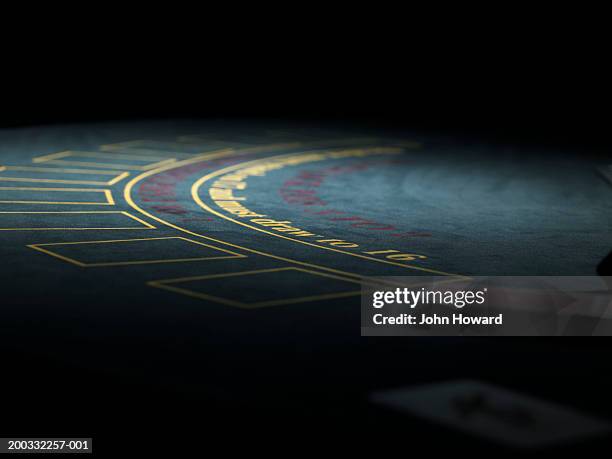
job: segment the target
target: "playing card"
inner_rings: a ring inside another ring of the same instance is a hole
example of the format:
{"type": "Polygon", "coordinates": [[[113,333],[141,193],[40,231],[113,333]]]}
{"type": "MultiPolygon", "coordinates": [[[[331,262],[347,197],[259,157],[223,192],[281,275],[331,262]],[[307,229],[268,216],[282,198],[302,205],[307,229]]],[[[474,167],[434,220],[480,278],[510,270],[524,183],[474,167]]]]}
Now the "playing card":
{"type": "Polygon", "coordinates": [[[529,448],[549,446],[611,431],[611,425],[568,408],[478,381],[463,380],[432,384],[424,386],[403,388],[373,393],[370,399],[374,403],[379,404],[436,422],[442,423],[465,432],[516,447],[529,448]]]}

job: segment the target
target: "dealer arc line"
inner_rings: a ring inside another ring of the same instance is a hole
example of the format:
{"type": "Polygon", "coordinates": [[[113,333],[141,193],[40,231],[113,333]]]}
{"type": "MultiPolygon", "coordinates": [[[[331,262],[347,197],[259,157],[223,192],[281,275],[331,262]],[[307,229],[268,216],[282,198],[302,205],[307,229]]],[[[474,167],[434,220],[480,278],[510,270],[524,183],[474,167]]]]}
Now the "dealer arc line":
{"type": "MultiPolygon", "coordinates": [[[[291,259],[259,251],[209,237],[181,227],[158,217],[146,211],[136,204],[132,195],[134,186],[143,180],[154,175],[199,162],[220,157],[218,153],[206,153],[195,157],[144,172],[130,180],[124,188],[124,199],[133,209],[144,215],[165,225],[186,233],[203,238],[261,255],[292,263],[338,273],[355,277],[363,277],[356,274],[349,273],[331,268],[291,259]]],[[[409,265],[392,261],[344,251],[330,247],[325,247],[314,244],[314,247],[350,255],[370,261],[446,276],[466,278],[465,276],[409,265]]],[[[252,147],[225,153],[221,157],[226,156],[241,155],[282,148],[286,148],[286,145],[269,145],[261,147],[252,147]]],[[[227,220],[232,220],[220,214],[216,214],[214,210],[203,207],[207,211],[227,220]]],[[[286,155],[274,155],[279,157],[300,154],[299,152],[286,155]]]]}

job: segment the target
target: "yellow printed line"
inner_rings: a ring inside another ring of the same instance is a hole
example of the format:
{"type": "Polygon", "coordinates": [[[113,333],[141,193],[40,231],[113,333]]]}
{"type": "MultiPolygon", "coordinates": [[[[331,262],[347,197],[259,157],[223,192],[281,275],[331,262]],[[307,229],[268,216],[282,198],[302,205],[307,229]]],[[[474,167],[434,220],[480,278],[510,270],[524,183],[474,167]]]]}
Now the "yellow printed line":
{"type": "MultiPolygon", "coordinates": [[[[171,164],[160,168],[147,171],[133,178],[126,185],[124,189],[124,198],[130,207],[149,218],[158,222],[164,225],[193,236],[199,237],[252,253],[274,259],[290,263],[353,277],[362,278],[360,275],[297,260],[275,255],[224,241],[207,236],[188,230],[158,217],[146,211],[136,204],[132,196],[133,189],[136,184],[149,177],[173,169],[218,157],[219,153],[210,153],[197,156],[193,158],[171,164]]],[[[443,272],[426,268],[422,268],[386,260],[384,260],[343,251],[331,248],[324,248],[333,251],[351,255],[355,255],[361,258],[382,263],[440,275],[460,277],[464,278],[465,276],[443,272]]],[[[242,149],[230,152],[229,155],[237,153],[243,155],[286,147],[277,145],[264,146],[242,149]]],[[[285,156],[290,155],[278,155],[278,157],[285,156]]],[[[223,218],[227,217],[219,215],[223,218]]]]}
{"type": "Polygon", "coordinates": [[[68,157],[79,157],[101,159],[110,159],[108,158],[120,159],[144,161],[148,160],[157,161],[167,160],[167,157],[163,156],[150,156],[116,153],[111,151],[107,152],[96,152],[82,151],[69,150],[37,157],[32,159],[32,162],[37,163],[47,162],[51,160],[60,159],[68,157]]]}
{"type": "Polygon", "coordinates": [[[324,277],[356,283],[361,283],[353,279],[348,279],[342,276],[326,273],[322,273],[295,267],[281,267],[279,268],[271,268],[256,270],[242,271],[226,273],[214,274],[176,278],[163,279],[154,281],[160,283],[176,283],[223,278],[230,277],[237,277],[247,275],[263,274],[291,270],[295,270],[318,275],[324,277]]]}
{"type": "Polygon", "coordinates": [[[204,183],[214,178],[232,171],[268,161],[275,158],[285,158],[295,156],[307,155],[308,153],[293,154],[274,156],[246,162],[224,168],[204,176],[194,183],[191,189],[192,198],[201,208],[210,213],[224,219],[245,227],[273,236],[301,244],[368,260],[430,273],[438,275],[463,277],[460,275],[423,267],[415,266],[377,258],[357,253],[304,241],[265,230],[232,218],[213,209],[201,200],[199,194],[199,190],[204,183]]]}
{"type": "Polygon", "coordinates": [[[27,247],[38,251],[45,254],[61,260],[80,267],[86,267],[86,265],[80,262],[48,250],[43,248],[38,247],[36,244],[31,244],[26,246],[27,247]]]}
{"type": "Polygon", "coordinates": [[[154,226],[145,221],[140,218],[133,215],[127,212],[123,212],[121,213],[139,222],[147,227],[151,229],[156,229],[154,226]]]}
{"type": "Polygon", "coordinates": [[[147,238],[127,239],[109,240],[87,241],[53,243],[31,244],[26,246],[53,257],[80,267],[100,267],[123,266],[154,264],[218,260],[225,259],[246,258],[246,255],[241,254],[225,249],[189,239],[181,237],[160,237],[156,238],[147,238]],[[219,256],[166,259],[143,260],[110,262],[86,263],[57,253],[42,247],[56,246],[98,244],[105,244],[129,242],[165,240],[178,239],[209,248],[228,254],[219,256]]]}
{"type": "Polygon", "coordinates": [[[129,172],[124,172],[104,170],[78,169],[73,169],[23,166],[2,166],[0,172],[5,171],[38,172],[46,173],[69,174],[96,175],[109,175],[116,176],[108,181],[91,180],[71,179],[62,178],[57,179],[30,177],[10,177],[0,176],[0,181],[15,182],[45,183],[52,184],[88,185],[101,186],[111,186],[129,176],[129,172]]]}
{"type": "Polygon", "coordinates": [[[110,181],[108,182],[108,186],[111,186],[117,183],[123,179],[129,176],[129,174],[128,172],[124,172],[110,181]]]}
{"type": "MultiPolygon", "coordinates": [[[[31,244],[37,246],[52,246],[75,245],[93,244],[114,243],[126,242],[143,241],[160,240],[175,239],[179,239],[210,247],[217,248],[212,246],[185,238],[176,236],[172,236],[168,237],[141,238],[127,239],[105,240],[82,241],[66,242],[49,243],[45,243],[31,244]]],[[[234,253],[232,252],[226,251],[229,253],[234,253]]],[[[226,250],[224,249],[218,249],[221,250],[226,250]]]]}
{"type": "Polygon", "coordinates": [[[0,177],[0,181],[17,182],[39,183],[58,184],[82,185],[103,186],[111,186],[117,183],[130,174],[125,173],[120,175],[116,178],[108,182],[94,181],[75,180],[55,179],[44,179],[21,177],[16,178],[14,177],[0,177]]]}
{"type": "Polygon", "coordinates": [[[243,303],[238,302],[219,297],[214,296],[192,291],[191,290],[175,287],[170,285],[160,284],[154,281],[151,281],[146,284],[151,287],[158,288],[181,294],[199,299],[206,300],[238,308],[244,308],[243,303]]]}
{"type": "Polygon", "coordinates": [[[39,163],[48,161],[54,159],[58,159],[69,155],[71,153],[68,151],[61,151],[63,152],[59,152],[41,156],[33,158],[32,161],[34,163],[39,163]]]}
{"type": "MultiPolygon", "coordinates": [[[[191,158],[199,153],[186,153],[186,152],[170,150],[166,148],[152,148],[142,144],[148,144],[155,143],[157,142],[143,139],[129,141],[110,144],[101,145],[100,148],[103,152],[115,153],[117,151],[128,151],[124,154],[136,157],[146,157],[152,153],[155,154],[160,154],[164,153],[174,157],[191,158]],[[140,154],[141,151],[144,154],[140,154]]],[[[164,142],[158,142],[163,146],[165,146],[164,142]]],[[[181,146],[178,142],[176,146],[181,146]]]]}
{"type": "Polygon", "coordinates": [[[125,211],[0,211],[0,214],[74,214],[84,214],[88,215],[95,214],[120,214],[138,222],[144,226],[144,228],[132,227],[86,227],[82,228],[68,227],[59,227],[45,228],[41,227],[25,228],[0,228],[0,231],[47,231],[66,230],[74,231],[97,230],[133,230],[156,229],[156,227],[138,217],[131,214],[125,211]]]}
{"type": "Polygon", "coordinates": [[[352,283],[360,284],[359,280],[352,279],[296,267],[283,267],[281,268],[276,268],[219,274],[150,281],[147,285],[158,288],[163,289],[201,299],[217,302],[222,304],[244,309],[250,309],[299,303],[357,296],[361,294],[361,290],[305,296],[275,300],[246,303],[226,298],[220,297],[183,288],[168,284],[233,277],[272,273],[284,271],[296,271],[334,279],[352,283]]]}
{"type": "Polygon", "coordinates": [[[69,166],[97,167],[101,168],[122,170],[126,169],[129,170],[140,171],[152,169],[176,161],[175,157],[147,165],[132,165],[108,163],[87,162],[79,161],[52,160],[46,163],[69,166]]]}
{"type": "Polygon", "coordinates": [[[0,203],[5,204],[38,204],[61,205],[94,205],[113,206],[115,203],[111,190],[107,189],[92,189],[70,188],[31,187],[0,187],[0,190],[19,191],[40,191],[45,193],[50,192],[67,192],[90,193],[95,192],[104,194],[106,202],[96,202],[76,201],[72,202],[68,201],[48,201],[26,200],[0,200],[0,203]]]}
{"type": "Polygon", "coordinates": [[[108,205],[114,205],[116,204],[112,194],[112,191],[108,189],[105,189],[104,191],[106,196],[107,202],[108,200],[108,205]]]}
{"type": "Polygon", "coordinates": [[[26,191],[57,191],[80,192],[98,192],[109,191],[111,190],[103,189],[79,188],[66,188],[44,187],[0,187],[1,190],[26,191]]]}
{"type": "Polygon", "coordinates": [[[31,166],[5,166],[5,170],[27,171],[40,172],[62,173],[73,174],[98,175],[116,175],[118,171],[91,170],[93,169],[55,168],[31,166]]]}
{"type": "Polygon", "coordinates": [[[348,297],[361,296],[361,290],[356,291],[352,291],[317,295],[300,297],[288,299],[260,302],[249,304],[249,308],[257,308],[287,305],[306,302],[319,301],[344,298],[348,297]]]}
{"type": "Polygon", "coordinates": [[[348,297],[359,296],[362,291],[355,291],[332,294],[319,295],[302,297],[295,298],[262,302],[248,304],[208,294],[201,293],[171,285],[163,284],[153,281],[149,281],[146,285],[157,288],[192,297],[197,299],[215,302],[225,305],[243,309],[251,309],[294,304],[307,302],[318,301],[348,297]]]}
{"type": "Polygon", "coordinates": [[[132,194],[134,186],[143,180],[149,177],[169,170],[207,160],[236,155],[244,155],[257,153],[263,151],[268,151],[287,148],[287,144],[279,144],[274,145],[254,147],[237,150],[232,149],[211,153],[203,154],[193,158],[178,162],[156,169],[144,172],[130,180],[126,185],[124,189],[124,198],[130,207],[142,214],[164,225],[190,235],[222,244],[251,253],[286,262],[299,265],[331,272],[343,275],[361,278],[362,276],[327,267],[283,257],[249,248],[217,239],[194,232],[181,227],[155,216],[138,206],[133,199],[132,194]]]}

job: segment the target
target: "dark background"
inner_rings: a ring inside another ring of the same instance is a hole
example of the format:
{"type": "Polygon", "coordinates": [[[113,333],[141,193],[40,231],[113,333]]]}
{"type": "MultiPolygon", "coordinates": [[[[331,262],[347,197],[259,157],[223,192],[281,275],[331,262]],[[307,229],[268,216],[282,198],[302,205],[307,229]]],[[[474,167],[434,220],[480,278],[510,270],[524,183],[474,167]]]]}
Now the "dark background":
{"type": "Polygon", "coordinates": [[[529,64],[490,62],[476,61],[463,68],[453,61],[446,65],[423,63],[413,68],[406,62],[385,62],[378,64],[339,62],[328,56],[327,61],[304,68],[299,62],[273,63],[266,73],[259,72],[257,66],[266,64],[246,61],[244,70],[237,65],[207,71],[206,66],[198,71],[150,67],[125,68],[120,71],[102,72],[90,66],[71,76],[69,72],[46,77],[44,81],[20,81],[12,84],[1,120],[3,126],[138,119],[193,118],[264,118],[325,123],[346,121],[380,126],[483,135],[504,141],[510,139],[552,143],[606,143],[610,105],[610,87],[596,69],[584,69],[579,73],[574,69],[533,67],[529,64]]]}
{"type": "Polygon", "coordinates": [[[212,9],[201,12],[142,11],[131,17],[127,11],[94,10],[83,22],[66,15],[55,21],[41,13],[9,37],[1,79],[3,91],[0,125],[8,127],[42,124],[159,118],[249,118],[362,124],[482,137],[493,140],[558,145],[610,146],[607,133],[611,94],[603,16],[596,11],[516,9],[487,10],[483,8],[427,11],[414,7],[408,9],[362,8],[296,8],[289,11],[236,9],[233,15],[212,9]]]}
{"type": "MultiPolygon", "coordinates": [[[[221,17],[202,11],[194,18],[149,18],[144,10],[136,20],[125,19],[122,12],[111,13],[109,22],[92,21],[101,11],[73,12],[61,22],[37,10],[36,17],[47,26],[42,30],[29,14],[20,29],[3,42],[11,55],[2,57],[0,125],[5,128],[38,125],[142,119],[191,118],[244,118],[350,124],[465,136],[500,142],[561,146],[606,153],[612,141],[609,131],[611,93],[604,27],[591,18],[582,18],[570,11],[570,17],[562,20],[553,11],[535,20],[532,11],[515,12],[519,20],[507,16],[507,11],[470,16],[478,28],[451,13],[442,20],[442,10],[426,16],[415,11],[388,11],[385,16],[366,11],[360,21],[351,18],[347,9],[340,17],[327,18],[328,10],[307,11],[296,6],[283,19],[273,20],[274,28],[241,10],[221,17]],[[312,15],[325,20],[324,27],[310,20],[312,15]]],[[[10,406],[1,430],[8,435],[94,435],[98,451],[114,454],[120,444],[136,450],[133,436],[150,441],[145,449],[174,448],[178,439],[184,447],[203,450],[216,438],[223,448],[244,452],[272,448],[292,456],[309,445],[317,448],[327,440],[342,452],[359,451],[364,445],[408,453],[405,430],[387,438],[376,426],[376,414],[361,423],[362,404],[342,407],[344,418],[354,416],[354,424],[341,426],[335,418],[314,413],[302,420],[291,419],[291,407],[271,409],[265,397],[253,401],[251,406],[229,406],[211,397],[198,404],[156,386],[142,387],[133,382],[104,379],[68,365],[59,369],[53,360],[32,365],[28,355],[13,353],[4,359],[9,371],[2,387],[10,406]],[[45,402],[33,404],[19,396],[28,393],[49,394],[45,402]],[[274,420],[275,432],[256,426],[263,421],[274,420]],[[293,442],[285,451],[284,441],[293,442]]],[[[518,389],[546,396],[551,385],[560,393],[572,387],[572,378],[582,378],[565,372],[555,345],[543,340],[505,341],[502,354],[509,359],[537,349],[537,360],[557,355],[559,384],[545,381],[540,371],[531,386],[518,389]]],[[[421,437],[421,445],[436,451],[461,448],[461,440],[451,432],[420,424],[410,425],[410,441],[421,437]]],[[[584,374],[597,365],[580,350],[586,344],[572,343],[569,359],[583,363],[584,374]]],[[[510,385],[514,375],[500,368],[498,382],[510,385]]],[[[346,390],[359,392],[363,381],[359,374],[346,390]]],[[[474,375],[458,370],[457,377],[474,375]]],[[[362,353],[353,355],[357,365],[362,353]]],[[[424,362],[433,357],[423,352],[424,362]]]]}

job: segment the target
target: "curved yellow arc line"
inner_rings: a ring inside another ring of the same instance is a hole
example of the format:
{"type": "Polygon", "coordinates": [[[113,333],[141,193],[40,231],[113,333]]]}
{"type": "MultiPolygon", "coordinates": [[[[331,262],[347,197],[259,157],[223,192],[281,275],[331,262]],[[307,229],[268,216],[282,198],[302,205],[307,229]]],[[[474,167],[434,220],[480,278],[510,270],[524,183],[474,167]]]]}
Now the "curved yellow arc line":
{"type": "Polygon", "coordinates": [[[310,246],[373,261],[407,268],[421,271],[444,276],[465,277],[460,275],[427,268],[409,265],[359,254],[300,240],[265,230],[240,221],[225,215],[213,209],[201,200],[199,194],[199,190],[204,183],[214,178],[237,169],[250,166],[276,158],[295,156],[299,156],[307,153],[294,153],[292,154],[263,158],[257,160],[249,161],[227,167],[211,173],[204,176],[194,183],[191,189],[191,194],[194,201],[203,209],[219,217],[245,227],[267,234],[284,239],[310,246]]]}
{"type": "MultiPolygon", "coordinates": [[[[249,147],[242,149],[225,149],[200,155],[143,172],[130,180],[124,188],[124,198],[130,207],[142,214],[164,225],[185,233],[252,253],[286,262],[323,270],[357,278],[362,278],[363,276],[327,267],[287,258],[245,247],[188,230],[151,214],[143,209],[135,203],[132,197],[132,192],[135,185],[141,181],[151,176],[187,165],[193,164],[201,161],[236,155],[242,155],[283,148],[288,148],[287,143],[260,147],[249,147]]],[[[199,189],[207,181],[230,170],[250,164],[277,158],[303,155],[305,152],[293,153],[270,156],[256,160],[250,161],[227,167],[206,175],[194,183],[191,189],[192,198],[202,209],[221,218],[246,227],[281,238],[322,249],[368,260],[443,276],[466,277],[461,275],[381,259],[298,240],[263,230],[233,219],[214,210],[204,203],[199,196],[199,189]]],[[[298,146],[301,144],[295,143],[290,146],[298,146]]]]}
{"type": "MultiPolygon", "coordinates": [[[[143,209],[135,203],[132,197],[132,192],[135,185],[146,178],[156,174],[187,165],[210,159],[215,159],[220,157],[231,156],[237,153],[248,154],[250,150],[255,150],[258,147],[238,150],[228,149],[229,151],[222,150],[218,152],[204,154],[182,161],[171,164],[160,168],[147,171],[135,177],[127,183],[124,189],[124,198],[130,207],[149,218],[169,227],[188,234],[235,248],[248,252],[293,264],[304,266],[356,278],[362,278],[363,276],[327,267],[309,263],[291,259],[252,249],[203,235],[186,229],[155,216],[143,209]]],[[[282,148],[286,148],[286,145],[278,145],[274,146],[267,146],[266,149],[282,148]]]]}

